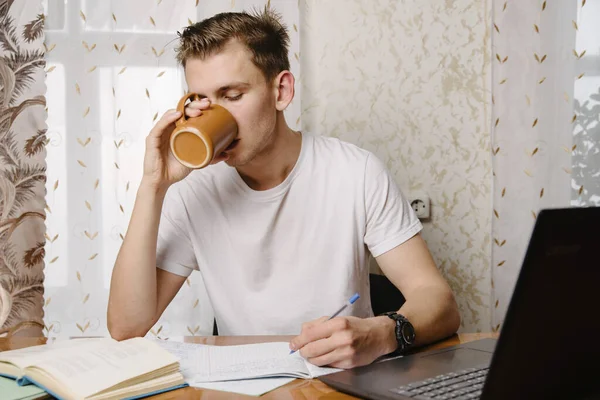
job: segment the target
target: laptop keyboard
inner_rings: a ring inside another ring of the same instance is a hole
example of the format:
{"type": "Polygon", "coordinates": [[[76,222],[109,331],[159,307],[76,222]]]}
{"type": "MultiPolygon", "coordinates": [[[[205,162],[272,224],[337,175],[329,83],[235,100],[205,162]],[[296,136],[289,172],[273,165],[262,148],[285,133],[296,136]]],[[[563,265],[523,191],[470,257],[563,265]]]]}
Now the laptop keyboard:
{"type": "Polygon", "coordinates": [[[488,370],[488,365],[479,367],[471,368],[441,375],[395,388],[390,391],[411,398],[418,400],[456,400],[479,399],[488,370]]]}

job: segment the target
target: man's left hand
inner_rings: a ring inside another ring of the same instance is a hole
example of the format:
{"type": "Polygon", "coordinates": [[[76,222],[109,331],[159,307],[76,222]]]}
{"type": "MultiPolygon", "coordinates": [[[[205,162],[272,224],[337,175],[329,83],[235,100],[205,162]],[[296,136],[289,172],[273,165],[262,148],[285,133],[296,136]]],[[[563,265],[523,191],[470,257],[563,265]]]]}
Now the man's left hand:
{"type": "Polygon", "coordinates": [[[328,366],[346,369],[369,364],[379,357],[395,350],[397,345],[394,333],[394,322],[387,317],[360,318],[348,316],[346,317],[337,317],[330,320],[325,317],[303,324],[301,333],[292,339],[289,346],[293,350],[299,350],[301,355],[312,364],[319,366],[328,366]]]}

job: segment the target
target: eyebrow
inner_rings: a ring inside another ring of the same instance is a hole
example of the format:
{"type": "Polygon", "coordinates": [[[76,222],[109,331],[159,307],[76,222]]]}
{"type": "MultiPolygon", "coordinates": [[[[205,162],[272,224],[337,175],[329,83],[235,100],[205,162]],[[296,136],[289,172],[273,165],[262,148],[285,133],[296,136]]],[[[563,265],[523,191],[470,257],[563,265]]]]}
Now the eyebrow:
{"type": "Polygon", "coordinates": [[[239,88],[246,87],[250,86],[250,84],[246,82],[236,81],[238,82],[233,82],[223,86],[218,89],[218,92],[225,92],[231,89],[235,89],[239,88]]]}
{"type": "MultiPolygon", "coordinates": [[[[220,87],[217,91],[217,93],[224,93],[232,89],[239,89],[249,87],[250,85],[249,83],[240,81],[235,81],[237,82],[232,82],[226,85],[220,87]]],[[[201,98],[203,98],[207,97],[206,94],[202,93],[198,93],[201,98]]]]}

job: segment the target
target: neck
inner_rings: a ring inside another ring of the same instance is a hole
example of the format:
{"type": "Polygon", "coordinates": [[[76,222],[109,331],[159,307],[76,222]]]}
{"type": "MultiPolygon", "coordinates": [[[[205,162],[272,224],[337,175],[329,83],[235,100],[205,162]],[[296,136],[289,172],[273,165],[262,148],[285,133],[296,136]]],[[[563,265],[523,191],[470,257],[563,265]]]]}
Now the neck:
{"type": "Polygon", "coordinates": [[[254,190],[267,190],[275,187],[282,183],[292,170],[298,160],[301,148],[301,135],[289,128],[286,123],[282,114],[277,120],[276,126],[270,142],[260,154],[247,164],[236,168],[239,174],[248,186],[254,190]]]}

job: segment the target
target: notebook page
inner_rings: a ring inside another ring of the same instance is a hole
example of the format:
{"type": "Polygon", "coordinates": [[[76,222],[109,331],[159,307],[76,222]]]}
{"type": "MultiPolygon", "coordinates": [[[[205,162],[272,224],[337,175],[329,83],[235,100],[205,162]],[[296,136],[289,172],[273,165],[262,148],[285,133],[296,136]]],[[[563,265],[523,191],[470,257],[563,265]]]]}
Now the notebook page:
{"type": "Polygon", "coordinates": [[[290,377],[309,378],[309,372],[303,359],[298,354],[290,355],[289,344],[285,342],[265,343],[231,346],[209,346],[170,342],[166,342],[162,347],[177,354],[183,360],[182,372],[188,383],[210,382],[268,377],[281,377],[286,376],[290,377]]]}
{"type": "Polygon", "coordinates": [[[200,356],[198,349],[202,347],[206,347],[206,345],[190,343],[186,343],[174,341],[153,339],[153,341],[163,349],[167,351],[180,360],[180,371],[183,376],[186,383],[190,384],[195,381],[196,381],[199,376],[204,376],[209,368],[208,358],[200,356]]]}
{"type": "Polygon", "coordinates": [[[307,378],[309,375],[304,360],[297,354],[290,355],[289,344],[285,342],[278,343],[265,343],[235,346],[213,346],[206,348],[209,355],[210,365],[209,381],[219,381],[272,376],[290,376],[307,378]]]}
{"type": "Polygon", "coordinates": [[[261,378],[241,380],[231,381],[207,382],[195,382],[190,384],[190,386],[200,388],[212,390],[222,391],[253,396],[260,396],[275,389],[285,385],[290,382],[294,381],[297,378],[289,378],[273,377],[271,378],[261,378]]]}
{"type": "Polygon", "coordinates": [[[337,372],[341,371],[343,370],[339,368],[325,367],[321,367],[314,365],[307,361],[305,361],[306,365],[307,368],[312,378],[316,378],[320,376],[326,375],[337,372]]]}
{"type": "Polygon", "coordinates": [[[119,383],[168,366],[178,361],[175,357],[150,341],[142,338],[137,338],[119,342],[109,342],[103,341],[92,344],[83,351],[76,348],[68,348],[52,358],[48,358],[36,363],[36,367],[44,370],[61,383],[67,386],[74,392],[81,396],[88,396],[109,388],[119,383]]]}
{"type": "MultiPolygon", "coordinates": [[[[157,344],[175,356],[180,359],[180,370],[184,377],[185,382],[194,387],[254,396],[259,396],[284,385],[294,380],[296,378],[282,378],[278,377],[270,378],[265,378],[247,379],[232,381],[206,382],[201,382],[196,379],[198,369],[202,370],[196,349],[200,347],[206,347],[202,344],[188,343],[175,341],[154,339],[157,344]]],[[[205,368],[209,367],[207,362],[205,368]]],[[[199,374],[203,377],[203,372],[199,374]]]]}

